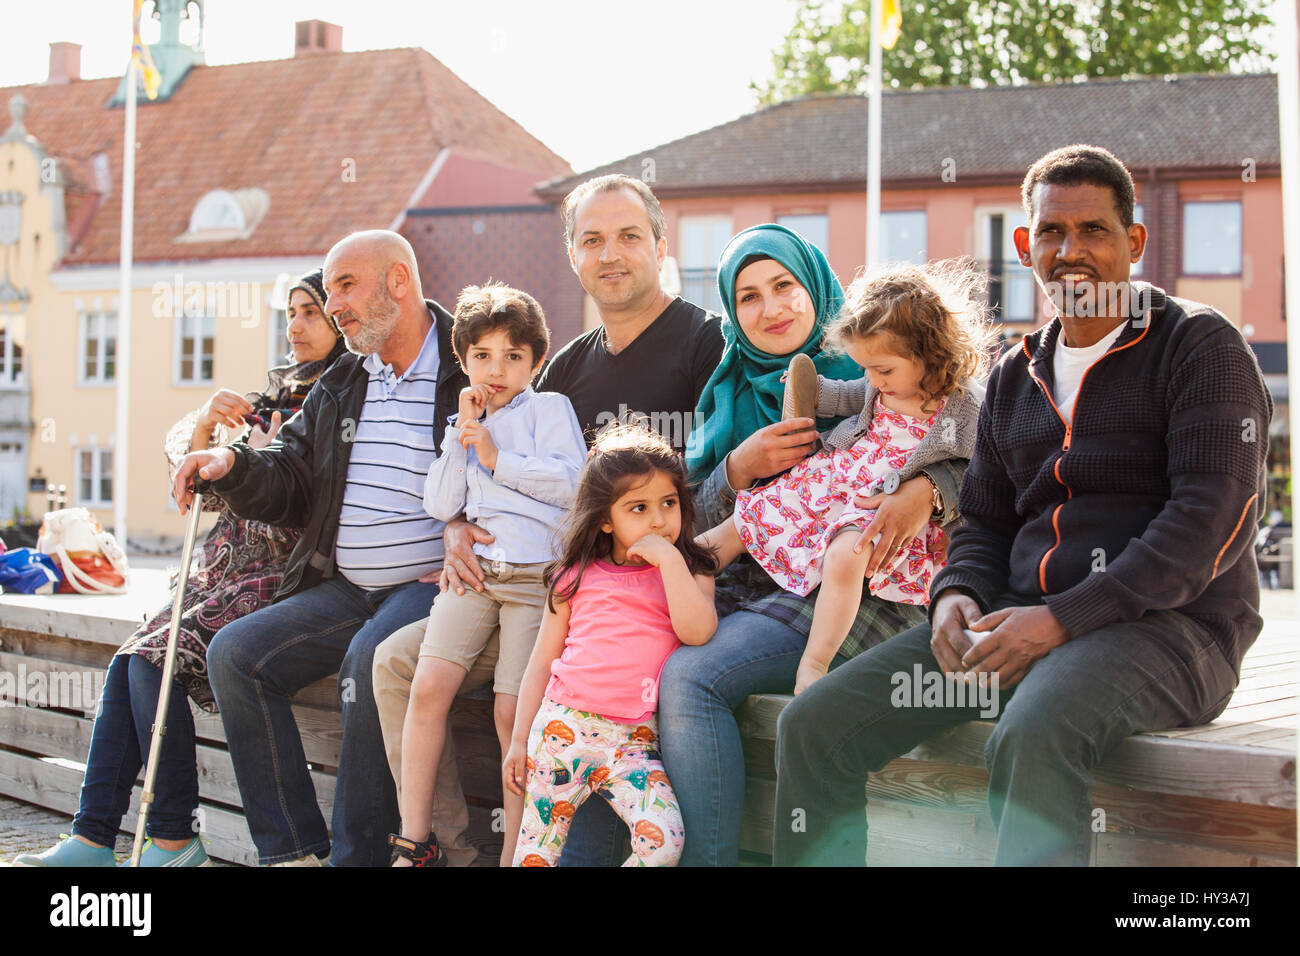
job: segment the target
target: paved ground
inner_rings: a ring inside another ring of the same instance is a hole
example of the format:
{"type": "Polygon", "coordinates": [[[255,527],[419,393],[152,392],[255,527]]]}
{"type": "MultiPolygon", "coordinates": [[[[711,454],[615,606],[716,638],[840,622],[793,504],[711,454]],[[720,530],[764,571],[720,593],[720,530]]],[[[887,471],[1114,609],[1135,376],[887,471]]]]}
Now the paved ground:
{"type": "MultiPolygon", "coordinates": [[[[6,798],[0,796],[0,860],[6,864],[15,856],[21,853],[43,851],[58,842],[61,834],[69,834],[71,818],[64,815],[6,798]]],[[[116,851],[122,859],[129,858],[132,847],[131,838],[120,834],[116,851]]]]}

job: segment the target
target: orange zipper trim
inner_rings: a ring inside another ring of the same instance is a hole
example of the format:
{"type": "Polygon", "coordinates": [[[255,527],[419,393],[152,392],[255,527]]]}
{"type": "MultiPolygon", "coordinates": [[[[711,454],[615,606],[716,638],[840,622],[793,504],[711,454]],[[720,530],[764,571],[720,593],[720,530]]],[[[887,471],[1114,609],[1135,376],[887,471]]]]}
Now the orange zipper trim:
{"type": "MultiPolygon", "coordinates": [[[[1041,389],[1065,429],[1061,453],[1053,467],[1053,474],[1056,479],[1067,491],[1067,502],[1073,498],[1072,490],[1061,477],[1059,467],[1064,455],[1069,449],[1072,438],[1072,414],[1070,422],[1065,419],[1046,385],[1033,371],[1033,357],[1029,350],[1027,336],[1022,341],[1022,347],[1028,359],[1027,371],[1041,389]]],[[[1061,503],[1053,511],[1052,522],[1055,538],[1053,546],[1047,550],[1040,562],[1039,569],[1040,590],[1046,593],[1046,582],[1045,578],[1047,563],[1051,555],[1062,543],[1058,520],[1065,503],[1061,503]]],[[[1093,361],[1084,371],[1080,378],[1073,412],[1077,414],[1078,398],[1087,375],[1098,363],[1108,356],[1135,345],[1143,339],[1150,329],[1150,319],[1137,338],[1123,346],[1109,350],[1093,361]]],[[[1064,335],[1063,327],[1060,334],[1064,335]]]]}
{"type": "Polygon", "coordinates": [[[1250,497],[1244,507],[1237,523],[1229,537],[1217,555],[1212,570],[1212,578],[1217,576],[1219,564],[1221,560],[1242,526],[1249,510],[1258,497],[1258,493],[1250,497]]]}

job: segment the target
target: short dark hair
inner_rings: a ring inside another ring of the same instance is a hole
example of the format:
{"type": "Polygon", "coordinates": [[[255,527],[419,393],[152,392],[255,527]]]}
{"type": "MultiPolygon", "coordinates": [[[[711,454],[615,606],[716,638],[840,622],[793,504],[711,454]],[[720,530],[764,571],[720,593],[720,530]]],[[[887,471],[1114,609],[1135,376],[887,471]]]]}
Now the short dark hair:
{"type": "Polygon", "coordinates": [[[565,198],[561,208],[567,245],[572,246],[576,224],[576,209],[581,202],[595,193],[627,189],[637,194],[644,204],[650,222],[653,238],[657,243],[664,235],[666,230],[664,214],[658,200],[644,181],[626,175],[611,174],[586,181],[574,188],[565,198]]]}
{"type": "Polygon", "coordinates": [[[531,348],[534,366],[546,355],[549,345],[549,333],[541,307],[530,294],[497,282],[491,282],[482,286],[470,285],[461,290],[457,300],[452,331],[452,346],[463,368],[469,349],[483,337],[497,329],[505,329],[513,346],[531,348]]]}
{"type": "Polygon", "coordinates": [[[1112,191],[1117,211],[1123,225],[1126,229],[1134,223],[1135,190],[1131,175],[1120,160],[1105,148],[1082,144],[1074,144],[1053,151],[1040,158],[1029,169],[1022,183],[1021,192],[1022,204],[1031,225],[1034,217],[1033,194],[1037,185],[1094,185],[1108,188],[1112,191]]]}

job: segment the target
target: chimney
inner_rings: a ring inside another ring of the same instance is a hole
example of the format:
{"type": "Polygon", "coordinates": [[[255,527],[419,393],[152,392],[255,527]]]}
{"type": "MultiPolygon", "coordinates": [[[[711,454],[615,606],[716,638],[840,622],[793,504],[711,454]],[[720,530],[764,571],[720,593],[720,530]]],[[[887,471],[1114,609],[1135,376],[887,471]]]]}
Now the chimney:
{"type": "Polygon", "coordinates": [[[82,45],[70,42],[50,42],[49,76],[46,84],[62,84],[80,80],[80,60],[82,45]]]}
{"type": "Polygon", "coordinates": [[[342,30],[341,26],[318,20],[297,21],[295,28],[295,57],[328,52],[342,52],[342,30]]]}

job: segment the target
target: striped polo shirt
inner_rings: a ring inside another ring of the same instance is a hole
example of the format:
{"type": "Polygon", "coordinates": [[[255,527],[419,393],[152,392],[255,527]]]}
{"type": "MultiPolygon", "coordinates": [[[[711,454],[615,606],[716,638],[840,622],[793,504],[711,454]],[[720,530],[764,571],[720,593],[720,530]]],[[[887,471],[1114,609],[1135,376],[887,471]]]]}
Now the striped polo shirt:
{"type": "Polygon", "coordinates": [[[433,433],[439,358],[436,321],[430,328],[417,358],[400,378],[373,352],[362,362],[369,375],[365,400],[354,438],[339,523],[335,556],[338,572],[359,588],[376,589],[408,583],[441,566],[443,557],[442,533],[445,523],[428,516],[423,507],[425,475],[436,456],[433,433]]]}

